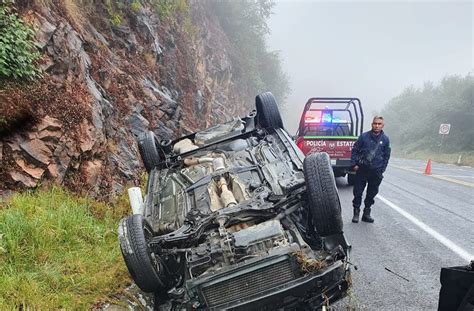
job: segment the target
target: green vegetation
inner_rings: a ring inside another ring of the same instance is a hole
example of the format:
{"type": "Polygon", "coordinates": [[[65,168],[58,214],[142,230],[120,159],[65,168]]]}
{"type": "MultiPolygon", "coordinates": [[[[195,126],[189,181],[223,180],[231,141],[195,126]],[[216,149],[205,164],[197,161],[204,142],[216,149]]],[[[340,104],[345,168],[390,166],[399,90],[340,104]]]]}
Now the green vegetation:
{"type": "Polygon", "coordinates": [[[238,1],[222,0],[214,0],[209,1],[211,8],[218,18],[222,27],[233,45],[233,50],[230,51],[233,65],[233,72],[236,78],[240,81],[247,84],[249,94],[256,94],[266,91],[271,91],[280,103],[283,103],[286,99],[290,90],[288,75],[282,70],[280,55],[276,52],[268,51],[266,44],[265,37],[269,32],[267,22],[274,4],[272,0],[242,0],[238,1]]]}
{"type": "Polygon", "coordinates": [[[149,0],[154,10],[158,15],[163,20],[167,19],[175,23],[176,26],[181,25],[184,27],[185,32],[194,37],[197,33],[197,29],[192,22],[191,8],[188,0],[149,0]]]}
{"type": "Polygon", "coordinates": [[[190,17],[190,8],[188,4],[187,0],[149,0],[155,10],[162,19],[166,18],[170,18],[178,14],[184,13],[190,17]]]}
{"type": "Polygon", "coordinates": [[[417,149],[412,146],[395,146],[392,150],[392,156],[410,159],[415,159],[427,161],[428,158],[436,162],[444,163],[457,164],[461,165],[474,167],[474,151],[466,152],[443,153],[427,150],[421,150],[417,149]]]}
{"type": "Polygon", "coordinates": [[[48,190],[40,190],[16,195],[5,205],[0,207],[0,310],[22,309],[57,310],[89,309],[91,305],[99,300],[108,300],[106,296],[118,291],[130,282],[120,252],[117,240],[117,221],[125,214],[126,206],[123,201],[112,208],[104,204],[94,202],[89,199],[79,198],[56,188],[48,190]]]}
{"type": "Polygon", "coordinates": [[[15,80],[33,80],[40,76],[40,69],[35,65],[40,56],[34,44],[33,39],[34,31],[24,23],[15,11],[13,5],[16,1],[12,0],[5,0],[0,2],[0,79],[15,80]]]}
{"type": "Polygon", "coordinates": [[[389,134],[394,146],[393,150],[400,149],[400,153],[406,156],[417,154],[421,151],[425,154],[438,154],[451,155],[456,158],[462,153],[467,160],[474,155],[474,128],[472,124],[474,117],[473,101],[474,87],[474,78],[471,74],[465,77],[455,76],[445,77],[438,86],[428,81],[421,90],[411,87],[406,89],[398,96],[391,100],[381,113],[386,121],[385,131],[389,134]],[[444,137],[438,133],[441,123],[450,123],[451,127],[450,133],[444,137]]]}
{"type": "MultiPolygon", "coordinates": [[[[186,25],[190,24],[191,20],[190,8],[187,0],[148,0],[147,3],[150,4],[161,19],[171,19],[177,22],[178,18],[180,14],[180,20],[186,25]]],[[[143,3],[139,0],[135,0],[128,2],[109,0],[105,0],[104,3],[111,23],[116,26],[123,24],[125,16],[130,13],[133,15],[138,13],[142,7],[143,3]]]]}
{"type": "Polygon", "coordinates": [[[140,1],[138,0],[133,0],[131,4],[130,5],[131,10],[136,13],[140,11],[141,7],[142,7],[140,1]]]}
{"type": "Polygon", "coordinates": [[[123,22],[123,9],[125,4],[121,2],[109,0],[105,0],[104,2],[107,12],[108,13],[110,22],[115,26],[120,26],[123,22]]]}

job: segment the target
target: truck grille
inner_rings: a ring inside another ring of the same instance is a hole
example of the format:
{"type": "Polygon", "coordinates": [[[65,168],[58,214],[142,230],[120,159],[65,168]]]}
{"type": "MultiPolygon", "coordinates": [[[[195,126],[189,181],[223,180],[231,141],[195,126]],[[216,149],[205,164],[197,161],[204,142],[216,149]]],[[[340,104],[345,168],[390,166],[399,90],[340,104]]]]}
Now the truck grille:
{"type": "Polygon", "coordinates": [[[222,282],[212,282],[213,284],[208,286],[204,285],[202,291],[208,307],[219,305],[224,303],[228,303],[239,299],[243,299],[276,286],[283,284],[296,278],[288,258],[286,260],[271,264],[253,271],[243,273],[239,272],[223,278],[222,282]]]}

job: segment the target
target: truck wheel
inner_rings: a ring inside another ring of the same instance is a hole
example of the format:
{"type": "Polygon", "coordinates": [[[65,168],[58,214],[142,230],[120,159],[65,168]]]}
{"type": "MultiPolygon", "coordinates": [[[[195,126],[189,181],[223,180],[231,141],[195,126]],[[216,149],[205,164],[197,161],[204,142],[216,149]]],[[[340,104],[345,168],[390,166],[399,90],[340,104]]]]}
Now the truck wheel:
{"type": "Polygon", "coordinates": [[[259,94],[256,98],[257,120],[260,127],[265,128],[273,127],[274,128],[284,128],[283,124],[275,98],[271,92],[264,92],[266,93],[259,94]]]}
{"type": "Polygon", "coordinates": [[[139,288],[145,292],[149,293],[156,292],[165,287],[160,277],[163,270],[160,258],[156,255],[152,255],[148,246],[148,242],[152,235],[151,228],[145,220],[142,215],[136,214],[121,220],[119,224],[119,241],[122,254],[127,267],[133,279],[139,288]]]}
{"type": "Polygon", "coordinates": [[[353,186],[355,183],[355,179],[356,175],[354,174],[349,174],[348,172],[347,177],[347,181],[348,185],[353,186]]]}
{"type": "Polygon", "coordinates": [[[309,208],[314,224],[319,235],[323,237],[343,232],[342,231],[343,227],[341,212],[341,207],[333,171],[330,162],[328,153],[313,153],[305,158],[304,163],[304,172],[306,183],[309,208]]]}
{"type": "Polygon", "coordinates": [[[144,164],[145,168],[148,173],[157,165],[158,165],[160,161],[160,157],[156,146],[154,133],[151,131],[146,131],[148,132],[141,133],[138,140],[138,144],[140,155],[144,164]]]}

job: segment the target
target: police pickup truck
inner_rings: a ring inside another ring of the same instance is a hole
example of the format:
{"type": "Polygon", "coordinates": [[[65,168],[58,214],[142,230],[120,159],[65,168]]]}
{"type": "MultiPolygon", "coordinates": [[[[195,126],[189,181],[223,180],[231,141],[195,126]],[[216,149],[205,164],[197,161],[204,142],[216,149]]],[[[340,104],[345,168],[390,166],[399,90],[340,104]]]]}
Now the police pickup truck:
{"type": "Polygon", "coordinates": [[[361,103],[358,98],[319,98],[315,97],[308,100],[304,108],[296,136],[296,144],[306,156],[307,155],[318,152],[325,152],[329,154],[331,163],[335,177],[342,177],[347,175],[347,181],[349,185],[353,185],[355,176],[352,170],[350,160],[352,147],[358,137],[363,131],[363,119],[364,117],[361,103]]]}

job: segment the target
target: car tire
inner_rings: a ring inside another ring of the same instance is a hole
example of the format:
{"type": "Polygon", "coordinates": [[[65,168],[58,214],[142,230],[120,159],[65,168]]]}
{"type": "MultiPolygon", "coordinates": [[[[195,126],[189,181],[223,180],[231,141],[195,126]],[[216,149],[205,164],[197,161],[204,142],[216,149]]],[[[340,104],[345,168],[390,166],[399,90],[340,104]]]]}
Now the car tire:
{"type": "Polygon", "coordinates": [[[144,164],[145,168],[148,173],[156,166],[160,163],[160,157],[158,151],[155,141],[155,134],[151,131],[146,131],[148,132],[141,133],[138,140],[138,144],[140,155],[144,164]]]}
{"type": "Polygon", "coordinates": [[[258,125],[262,128],[284,128],[280,113],[275,99],[271,92],[265,92],[256,96],[256,104],[258,125]]]}
{"type": "Polygon", "coordinates": [[[356,176],[355,174],[349,174],[348,172],[347,177],[347,181],[348,185],[353,186],[355,184],[355,180],[356,176]]]}
{"type": "Polygon", "coordinates": [[[162,274],[163,268],[158,257],[153,257],[148,246],[148,243],[152,232],[150,227],[141,214],[136,214],[121,220],[119,226],[119,238],[121,251],[127,267],[133,279],[138,287],[143,291],[149,293],[154,293],[164,288],[163,282],[160,277],[162,274]]]}
{"type": "Polygon", "coordinates": [[[305,158],[304,163],[304,172],[306,183],[309,208],[315,227],[319,235],[323,237],[335,234],[341,233],[343,229],[343,225],[341,213],[341,206],[332,168],[330,164],[330,159],[328,153],[313,153],[305,158]]]}

